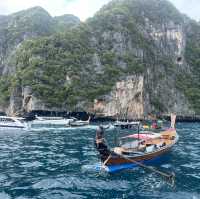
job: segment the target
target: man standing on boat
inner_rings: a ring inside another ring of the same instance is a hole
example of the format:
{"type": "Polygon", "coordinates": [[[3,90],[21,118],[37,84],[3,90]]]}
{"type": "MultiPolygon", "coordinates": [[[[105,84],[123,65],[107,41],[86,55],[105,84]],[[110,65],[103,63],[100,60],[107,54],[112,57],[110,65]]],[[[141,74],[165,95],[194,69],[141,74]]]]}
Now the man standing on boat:
{"type": "Polygon", "coordinates": [[[100,153],[100,157],[103,162],[105,161],[110,154],[110,151],[109,151],[107,146],[105,142],[104,135],[104,130],[103,126],[99,126],[97,130],[96,129],[96,134],[95,145],[97,149],[100,153]]]}

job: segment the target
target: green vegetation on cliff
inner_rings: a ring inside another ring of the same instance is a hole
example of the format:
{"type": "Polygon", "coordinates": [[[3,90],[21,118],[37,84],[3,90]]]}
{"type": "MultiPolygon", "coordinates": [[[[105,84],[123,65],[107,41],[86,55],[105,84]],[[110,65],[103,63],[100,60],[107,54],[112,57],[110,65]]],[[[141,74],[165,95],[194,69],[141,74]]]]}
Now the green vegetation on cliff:
{"type": "MultiPolygon", "coordinates": [[[[27,41],[18,52],[16,61],[17,71],[14,77],[17,83],[22,87],[31,86],[35,95],[49,105],[59,107],[74,106],[81,101],[88,103],[92,102],[97,97],[108,93],[119,77],[123,74],[139,72],[143,71],[143,65],[133,58],[131,58],[127,55],[122,58],[127,62],[127,67],[124,69],[117,67],[116,57],[115,53],[105,50],[98,52],[90,40],[91,36],[90,27],[86,25],[82,25],[82,26],[67,32],[54,35],[50,37],[42,38],[32,41],[27,41]],[[101,63],[100,72],[95,72],[95,66],[93,62],[94,53],[99,53],[101,63]]],[[[14,87],[19,85],[14,85],[14,87]]]]}
{"type": "MultiPolygon", "coordinates": [[[[144,61],[132,54],[131,49],[125,49],[123,53],[119,52],[118,46],[114,47],[113,35],[117,32],[119,32],[119,37],[124,38],[126,33],[129,32],[135,39],[130,42],[135,44],[142,49],[147,42],[139,33],[136,29],[136,24],[132,24],[132,17],[130,16],[118,23],[115,16],[117,15],[116,11],[109,12],[114,19],[107,19],[107,27],[114,26],[110,36],[108,36],[108,41],[104,41],[102,37],[97,34],[96,30],[100,31],[101,36],[105,30],[105,27],[98,24],[93,20],[101,21],[101,17],[97,16],[92,20],[73,29],[69,29],[63,33],[58,33],[48,37],[43,37],[25,42],[19,50],[17,51],[15,63],[17,70],[15,74],[10,76],[10,82],[11,80],[8,91],[17,86],[23,87],[27,86],[31,86],[33,92],[38,98],[43,100],[47,105],[57,107],[73,107],[81,102],[89,103],[93,102],[94,99],[106,94],[111,90],[116,81],[120,78],[129,74],[142,73],[145,69],[144,61]],[[96,63],[95,58],[96,56],[100,63],[96,63]]],[[[108,16],[101,16],[105,19],[108,16]]],[[[61,18],[57,18],[56,20],[61,20],[61,18]]]]}
{"type": "Polygon", "coordinates": [[[8,105],[11,91],[10,92],[11,84],[10,86],[11,82],[10,77],[8,76],[3,76],[5,77],[1,77],[0,80],[0,104],[4,106],[8,105]]]}
{"type": "Polygon", "coordinates": [[[88,39],[87,32],[82,28],[75,31],[70,31],[63,34],[57,34],[50,37],[42,38],[32,41],[27,41],[23,46],[18,52],[16,62],[17,68],[17,72],[15,76],[16,79],[19,80],[20,86],[31,86],[35,95],[46,102],[47,104],[56,106],[57,107],[61,107],[67,104],[75,103],[71,99],[71,97],[81,96],[82,89],[76,89],[78,84],[79,85],[83,84],[82,78],[87,78],[86,74],[82,67],[83,62],[86,65],[90,63],[91,58],[92,54],[92,49],[88,44],[88,39]]]}
{"type": "Polygon", "coordinates": [[[95,16],[84,23],[80,23],[79,19],[70,15],[65,15],[53,18],[45,11],[39,7],[17,13],[7,17],[0,17],[0,24],[3,28],[0,27],[0,33],[3,32],[4,38],[2,42],[7,50],[1,55],[7,55],[6,62],[12,65],[5,70],[4,65],[0,63],[0,74],[4,74],[0,79],[0,104],[8,102],[10,96],[15,87],[23,88],[27,86],[31,87],[33,93],[37,98],[42,100],[47,106],[61,108],[76,107],[87,108],[87,105],[93,103],[94,99],[99,98],[109,93],[117,81],[123,79],[128,75],[136,75],[151,76],[150,73],[154,73],[150,79],[152,82],[145,82],[151,105],[159,112],[163,112],[168,110],[166,106],[162,100],[164,95],[161,90],[155,90],[156,84],[168,82],[172,82],[169,87],[174,87],[172,78],[176,76],[176,84],[177,88],[185,93],[191,104],[192,108],[198,112],[200,111],[199,95],[200,65],[200,52],[199,43],[195,41],[199,35],[200,29],[196,22],[190,24],[190,30],[187,31],[186,40],[185,58],[187,62],[192,68],[188,75],[185,71],[182,75],[178,71],[177,66],[174,60],[174,45],[163,43],[167,41],[159,41],[167,25],[171,28],[184,24],[184,18],[171,3],[165,0],[114,0],[100,10],[95,16]],[[7,54],[12,49],[12,44],[17,49],[11,59],[7,54]],[[171,75],[171,78],[165,78],[171,75]],[[154,38],[156,34],[158,38],[154,38]]]}

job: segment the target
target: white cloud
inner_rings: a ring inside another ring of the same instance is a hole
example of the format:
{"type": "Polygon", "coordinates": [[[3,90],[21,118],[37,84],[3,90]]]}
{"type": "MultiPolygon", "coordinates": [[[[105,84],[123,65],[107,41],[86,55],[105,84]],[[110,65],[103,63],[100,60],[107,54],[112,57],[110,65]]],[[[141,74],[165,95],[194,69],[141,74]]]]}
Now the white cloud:
{"type": "Polygon", "coordinates": [[[0,15],[3,14],[9,14],[15,12],[32,7],[36,6],[40,6],[47,10],[52,16],[57,16],[65,14],[73,14],[77,16],[82,20],[84,20],[89,17],[93,16],[94,13],[101,8],[104,4],[109,2],[111,0],[0,0],[0,15]]]}
{"type": "Polygon", "coordinates": [[[199,20],[200,20],[200,0],[170,0],[177,8],[178,9],[183,13],[194,19],[199,20]]]}
{"type": "Polygon", "coordinates": [[[89,17],[93,16],[102,6],[112,0],[75,0],[68,4],[67,8],[66,6],[66,10],[68,13],[72,13],[79,17],[83,20],[84,20],[89,17]]]}

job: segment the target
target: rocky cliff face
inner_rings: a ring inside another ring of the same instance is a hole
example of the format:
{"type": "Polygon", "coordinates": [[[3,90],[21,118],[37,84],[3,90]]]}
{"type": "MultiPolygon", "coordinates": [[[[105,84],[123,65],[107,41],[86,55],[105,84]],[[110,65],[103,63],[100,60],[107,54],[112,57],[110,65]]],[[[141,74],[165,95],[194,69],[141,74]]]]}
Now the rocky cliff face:
{"type": "Polygon", "coordinates": [[[138,76],[134,75],[136,76],[129,76],[125,79],[121,81],[117,82],[110,94],[109,96],[104,96],[104,97],[100,99],[96,99],[94,105],[94,111],[98,113],[103,113],[103,115],[110,116],[115,116],[119,118],[142,118],[144,114],[144,77],[140,75],[138,76]]]}
{"type": "Polygon", "coordinates": [[[10,73],[15,72],[15,67],[12,62],[15,55],[16,49],[18,49],[23,42],[24,41],[28,40],[42,36],[47,36],[51,35],[56,32],[72,27],[80,23],[80,20],[76,17],[72,15],[68,15],[52,18],[43,8],[39,7],[36,7],[23,11],[7,16],[1,16],[0,21],[0,74],[5,75],[10,73]]]}
{"type": "Polygon", "coordinates": [[[3,19],[1,19],[1,25],[0,29],[1,33],[1,41],[0,39],[1,47],[0,51],[1,63],[0,67],[1,69],[1,74],[6,75],[16,71],[13,69],[12,62],[12,58],[14,55],[16,50],[24,40],[31,39],[40,36],[46,36],[51,34],[53,30],[52,28],[51,17],[46,11],[39,7],[38,7],[27,10],[19,12],[12,15],[3,17],[3,19]]]}
{"type": "MultiPolygon", "coordinates": [[[[8,44],[6,35],[0,39],[2,45],[0,57],[1,62],[0,71],[2,75],[1,82],[5,82],[5,86],[0,86],[0,99],[1,105],[9,101],[6,106],[2,105],[11,114],[19,112],[41,109],[46,110],[80,110],[92,111],[108,116],[135,118],[140,118],[149,113],[167,114],[173,112],[184,115],[199,113],[198,98],[199,88],[197,83],[200,76],[197,69],[200,62],[197,62],[199,47],[192,41],[198,38],[200,30],[199,24],[182,15],[166,0],[115,0],[105,6],[92,18],[80,25],[78,20],[68,15],[54,19],[46,14],[42,18],[48,19],[48,28],[42,31],[22,31],[21,36],[14,40],[13,48],[2,47],[8,44]],[[185,84],[184,78],[190,79],[190,84],[185,84]],[[69,26],[68,31],[63,31],[65,26],[69,26]],[[32,38],[50,35],[49,37],[32,38]],[[190,49],[196,49],[195,53],[190,49]],[[65,22],[67,17],[69,21],[65,22]],[[193,40],[187,39],[192,37],[193,40]],[[185,88],[189,87],[189,91],[185,88]]],[[[8,17],[1,17],[0,21],[6,28],[10,22],[8,17]]],[[[4,29],[0,29],[4,35],[8,33],[4,29]]],[[[16,20],[15,14],[12,18],[16,20]]]]}
{"type": "MultiPolygon", "coordinates": [[[[58,32],[70,29],[81,23],[80,20],[76,17],[72,15],[68,15],[52,18],[42,7],[36,7],[26,10],[7,16],[1,16],[0,19],[0,68],[1,84],[5,84],[10,76],[14,76],[16,72],[16,53],[19,49],[23,43],[25,41],[40,37],[49,36],[58,32]]],[[[31,92],[30,86],[27,93],[27,88],[20,85],[14,87],[10,93],[8,98],[2,102],[0,106],[2,111],[6,112],[9,114],[23,113],[23,110],[28,111],[38,109],[45,109],[45,106],[43,102],[35,97],[33,92],[31,92]],[[25,102],[28,98],[29,102],[25,102]]],[[[0,98],[5,96],[5,92],[0,93],[0,98]]],[[[3,88],[2,92],[9,89],[7,85],[7,88],[3,88]]]]}
{"type": "Polygon", "coordinates": [[[194,114],[194,110],[190,107],[188,99],[185,96],[183,92],[176,88],[176,76],[182,73],[188,72],[188,65],[185,60],[184,56],[186,43],[186,36],[184,28],[184,22],[182,21],[178,24],[172,21],[167,22],[169,23],[154,26],[148,22],[146,24],[147,29],[153,42],[156,47],[155,56],[155,66],[150,68],[146,71],[145,78],[145,93],[147,94],[145,102],[147,102],[145,106],[146,108],[146,112],[156,112],[156,110],[167,113],[174,112],[178,114],[194,114]]]}
{"type": "MultiPolygon", "coordinates": [[[[136,57],[143,60],[143,63],[146,62],[145,67],[145,71],[141,74],[139,82],[137,76],[132,76],[132,85],[133,89],[130,92],[130,80],[126,80],[117,82],[112,91],[109,97],[105,98],[105,100],[95,101],[95,109],[99,109],[106,115],[113,115],[124,114],[128,111],[128,116],[131,118],[140,118],[152,112],[160,114],[160,113],[169,114],[170,112],[174,112],[178,114],[187,115],[194,114],[195,112],[186,96],[181,90],[176,87],[176,77],[184,73],[190,73],[190,67],[185,59],[186,37],[186,25],[183,17],[179,14],[177,18],[163,16],[161,7],[166,5],[165,12],[170,11],[168,7],[168,2],[164,1],[152,1],[154,6],[153,10],[157,10],[157,18],[152,19],[152,15],[148,17],[148,13],[144,8],[141,15],[143,15],[143,22],[137,25],[137,29],[139,32],[140,38],[142,36],[150,49],[147,50],[144,46],[140,47],[136,38],[131,37],[130,33],[123,34],[122,31],[111,34],[110,31],[104,30],[103,34],[104,38],[107,42],[111,40],[114,44],[112,50],[121,55],[127,53],[127,51],[136,57]],[[132,42],[133,38],[137,41],[132,42]],[[152,55],[148,55],[150,51],[152,55]],[[157,19],[156,24],[154,19],[157,19]],[[138,91],[138,84],[140,88],[138,91]],[[137,95],[141,96],[139,99],[137,95]]],[[[144,6],[148,1],[140,1],[139,6],[144,6]]],[[[120,66],[126,65],[126,63],[120,62],[120,66]]],[[[136,8],[140,10],[141,8],[136,8]]]]}

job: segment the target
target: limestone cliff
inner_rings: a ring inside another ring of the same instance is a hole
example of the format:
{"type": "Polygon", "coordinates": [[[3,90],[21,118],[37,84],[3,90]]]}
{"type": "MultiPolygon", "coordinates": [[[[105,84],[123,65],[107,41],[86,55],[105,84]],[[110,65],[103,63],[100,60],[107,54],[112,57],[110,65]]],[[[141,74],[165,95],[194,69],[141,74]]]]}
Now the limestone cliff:
{"type": "Polygon", "coordinates": [[[54,18],[49,15],[50,14],[40,7],[35,7],[30,9],[15,13],[11,15],[5,16],[0,16],[0,74],[1,80],[0,109],[9,114],[23,113],[23,110],[28,111],[36,109],[45,109],[45,104],[41,100],[34,96],[34,93],[30,91],[32,88],[28,87],[29,92],[27,93],[27,88],[20,85],[14,86],[9,92],[9,87],[15,82],[11,82],[7,85],[10,77],[15,75],[16,71],[16,53],[22,45],[24,41],[31,40],[35,38],[49,36],[57,32],[63,31],[73,27],[79,24],[80,20],[76,17],[72,15],[66,15],[54,18]]]}
{"type": "MultiPolygon", "coordinates": [[[[137,30],[139,30],[139,36],[143,38],[148,45],[148,47],[144,46],[145,44],[141,47],[135,34],[132,38],[129,32],[123,33],[122,29],[120,32],[106,30],[106,28],[102,34],[106,43],[114,43],[110,51],[116,51],[116,54],[123,54],[130,53],[137,58],[142,59],[145,64],[145,70],[140,76],[140,82],[137,76],[132,76],[132,82],[129,78],[122,81],[117,82],[112,91],[110,97],[106,97],[105,100],[100,99],[95,101],[95,110],[100,106],[100,110],[107,115],[116,115],[122,111],[124,115],[128,109],[128,115],[130,118],[137,117],[135,118],[142,117],[151,112],[168,114],[171,112],[176,112],[177,114],[188,115],[196,113],[184,93],[184,92],[176,87],[176,77],[182,74],[190,73],[190,67],[185,59],[186,37],[186,29],[187,25],[183,17],[177,12],[177,17],[172,16],[163,16],[163,9],[170,14],[172,7],[169,8],[168,2],[164,1],[152,1],[148,11],[144,9],[149,2],[145,1],[132,1],[131,3],[136,2],[138,6],[137,9],[142,10],[141,15],[143,22],[137,23],[137,30]],[[151,9],[157,12],[152,19],[153,14],[149,16],[148,15],[151,9]],[[129,89],[132,84],[132,91],[129,89]],[[138,95],[141,96],[138,100],[138,95]],[[138,91],[138,84],[140,88],[138,91]]],[[[127,64],[119,61],[119,63],[122,66],[127,64]]],[[[120,25],[120,21],[116,24],[120,25]]],[[[123,18],[121,15],[121,21],[123,18]]],[[[120,19],[119,14],[118,17],[120,19]]]]}
{"type": "MultiPolygon", "coordinates": [[[[71,21],[77,25],[64,31],[61,25],[72,24],[63,22],[67,16],[55,18],[49,25],[48,31],[40,36],[51,34],[51,36],[32,39],[40,35],[38,31],[30,36],[29,32],[26,30],[20,42],[15,42],[14,50],[4,51],[5,47],[1,49],[1,64],[0,71],[2,75],[1,82],[5,82],[5,86],[0,86],[0,100],[2,107],[6,107],[7,112],[14,113],[39,109],[46,110],[83,110],[90,111],[108,116],[135,118],[140,118],[149,113],[167,114],[173,112],[182,115],[200,113],[200,107],[198,102],[200,90],[199,82],[200,74],[198,68],[200,63],[199,58],[200,50],[197,42],[200,30],[199,24],[182,15],[172,4],[165,0],[114,0],[103,8],[92,18],[81,24],[75,18],[71,21]]],[[[8,24],[8,17],[0,17],[0,23],[8,24]]],[[[0,39],[3,46],[7,43],[0,39]]]]}

